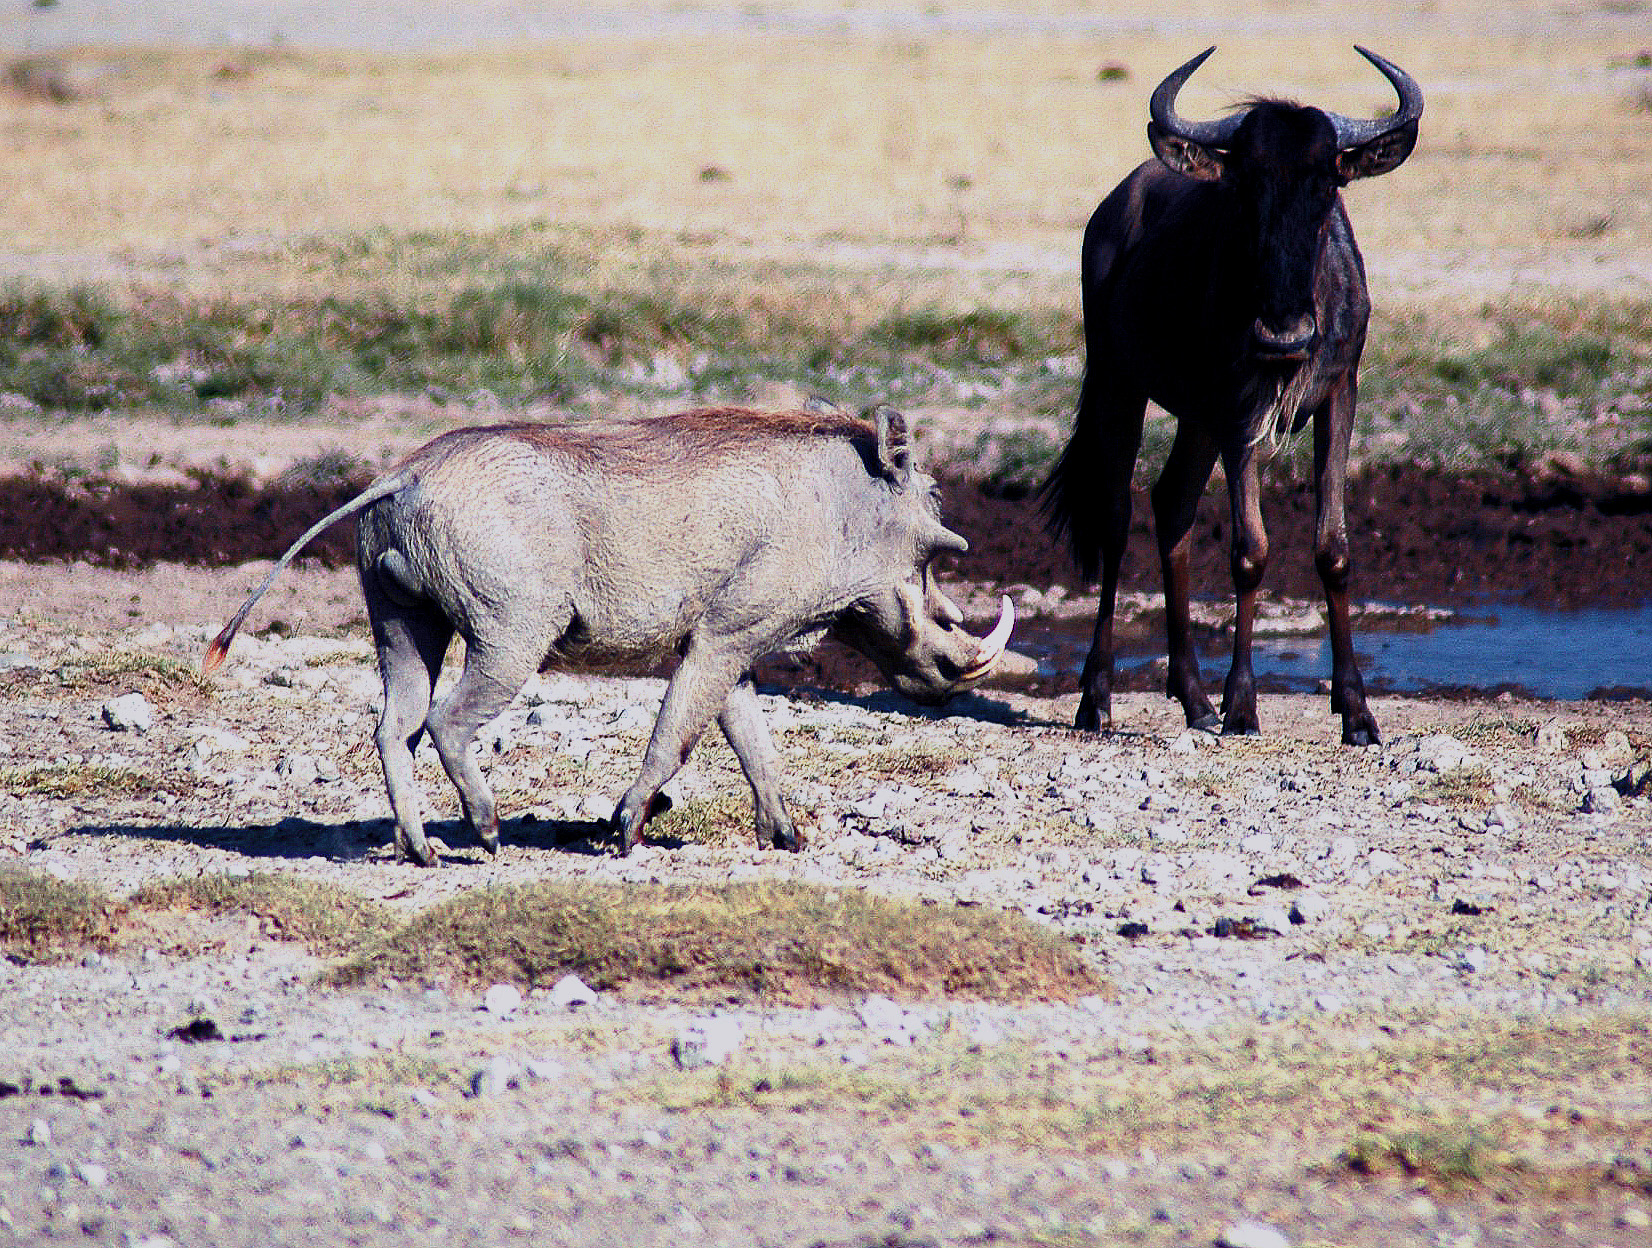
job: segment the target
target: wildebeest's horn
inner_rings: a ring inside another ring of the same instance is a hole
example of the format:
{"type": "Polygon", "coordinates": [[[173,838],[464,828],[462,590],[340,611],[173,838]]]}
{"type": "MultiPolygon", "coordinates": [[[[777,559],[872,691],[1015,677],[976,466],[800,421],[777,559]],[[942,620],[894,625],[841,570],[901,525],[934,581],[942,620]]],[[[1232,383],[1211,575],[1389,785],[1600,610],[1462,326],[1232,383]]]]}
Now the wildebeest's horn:
{"type": "Polygon", "coordinates": [[[1215,121],[1189,122],[1178,116],[1175,110],[1175,101],[1181,87],[1216,49],[1212,46],[1185,63],[1165,78],[1152,94],[1149,105],[1151,119],[1158,128],[1166,133],[1203,147],[1222,149],[1229,144],[1244,116],[1242,112],[1215,121]]]}
{"type": "Polygon", "coordinates": [[[1423,94],[1418,84],[1405,72],[1391,62],[1357,44],[1355,50],[1377,68],[1388,80],[1396,91],[1399,102],[1395,113],[1390,117],[1367,120],[1352,119],[1327,110],[1327,115],[1335,127],[1339,149],[1346,150],[1362,146],[1391,131],[1417,123],[1423,113],[1423,94]]]}

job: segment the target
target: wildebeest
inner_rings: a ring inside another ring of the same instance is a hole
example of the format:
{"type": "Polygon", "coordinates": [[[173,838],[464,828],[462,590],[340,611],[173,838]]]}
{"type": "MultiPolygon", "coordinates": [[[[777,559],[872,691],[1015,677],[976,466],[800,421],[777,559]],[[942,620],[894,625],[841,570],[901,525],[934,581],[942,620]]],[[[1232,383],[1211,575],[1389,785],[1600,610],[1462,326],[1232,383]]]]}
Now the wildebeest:
{"type": "Polygon", "coordinates": [[[217,667],[246,616],[284,567],[328,525],[358,512],[357,563],[385,690],[375,738],[394,815],[398,853],[428,866],[436,861],[424,834],[411,754],[426,731],[459,795],[467,822],[489,853],[496,850],[499,824],[493,796],[469,747],[478,729],[505,709],[533,673],[552,666],[624,669],[678,655],[638,777],[611,817],[623,854],[630,851],[668,782],[715,716],[753,789],[758,843],[796,849],[800,842],[779,790],[775,749],[762,718],[750,671],[757,658],[830,632],[872,659],[896,688],[918,701],[936,704],[984,679],[1001,658],[1014,618],[1007,597],[998,624],[984,640],[971,636],[931,575],[935,557],[968,549],[939,519],[936,484],[912,463],[904,417],[880,407],[874,424],[837,414],[767,414],[731,409],[693,411],[658,419],[565,425],[509,424],[448,432],[425,445],[297,539],[207,649],[204,672],[217,667]],[[433,689],[454,633],[466,642],[463,674],[432,707],[433,689]]]}
{"type": "Polygon", "coordinates": [[[1081,280],[1087,363],[1072,437],[1042,489],[1052,529],[1068,533],[1078,564],[1090,580],[1100,569],[1101,597],[1094,638],[1083,669],[1077,727],[1094,730],[1111,721],[1114,597],[1131,519],[1131,482],[1149,399],[1177,418],[1172,449],[1151,494],[1164,581],[1169,655],[1167,693],[1181,701],[1189,725],[1214,730],[1219,720],[1200,679],[1189,619],[1189,543],[1197,504],[1220,456],[1232,512],[1231,568],[1237,599],[1232,658],[1219,721],[1224,733],[1258,731],[1251,647],[1255,596],[1270,554],[1259,501],[1259,458],[1312,419],[1317,496],[1315,562],[1326,594],[1333,659],[1331,705],[1343,717],[1342,741],[1367,745],[1379,739],[1352,648],[1348,608],[1350,561],[1344,503],[1346,469],[1369,302],[1362,261],[1338,190],[1349,181],[1390,172],[1415,146],[1424,99],[1415,81],[1385,58],[1357,49],[1390,81],[1400,101],[1391,117],[1365,122],[1275,99],[1260,99],[1216,121],[1189,122],[1175,112],[1176,95],[1213,47],[1171,72],[1151,95],[1148,137],[1156,157],[1138,167],[1098,206],[1083,235],[1081,280]]]}

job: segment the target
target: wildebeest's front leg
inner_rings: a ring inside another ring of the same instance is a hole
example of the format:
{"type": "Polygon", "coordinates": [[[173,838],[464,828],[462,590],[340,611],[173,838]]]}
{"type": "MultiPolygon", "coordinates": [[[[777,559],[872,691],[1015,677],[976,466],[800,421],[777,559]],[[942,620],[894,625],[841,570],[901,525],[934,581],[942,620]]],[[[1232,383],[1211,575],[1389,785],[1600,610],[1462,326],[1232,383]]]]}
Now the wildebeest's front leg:
{"type": "Polygon", "coordinates": [[[731,691],[718,717],[719,725],[738,759],[754,794],[756,835],[759,848],[775,847],[796,851],[801,848],[801,840],[786,809],[778,781],[778,755],[763,717],[751,677],[748,672],[731,691]]]}
{"type": "Polygon", "coordinates": [[[641,772],[617,805],[611,821],[620,843],[620,854],[628,854],[641,837],[641,829],[652,811],[659,791],[682,766],[714,716],[718,714],[751,661],[751,656],[733,646],[722,650],[723,639],[713,646],[692,638],[668,685],[643,761],[641,772]]]}
{"type": "Polygon", "coordinates": [[[1235,616],[1231,665],[1225,684],[1222,704],[1224,733],[1252,735],[1259,731],[1252,657],[1252,641],[1257,591],[1268,562],[1268,543],[1262,514],[1257,452],[1255,446],[1243,446],[1224,455],[1231,512],[1232,536],[1230,562],[1235,591],[1235,616]]]}
{"type": "Polygon", "coordinates": [[[1351,745],[1370,745],[1379,743],[1378,729],[1367,703],[1352,644],[1348,596],[1351,567],[1345,508],[1346,472],[1357,390],[1352,372],[1314,414],[1316,505],[1315,559],[1326,597],[1332,656],[1331,707],[1343,717],[1342,742],[1351,745]]]}
{"type": "Polygon", "coordinates": [[[1188,726],[1213,731],[1219,722],[1214,708],[1202,684],[1191,628],[1189,554],[1197,507],[1217,457],[1217,445],[1197,423],[1182,418],[1164,469],[1151,492],[1164,583],[1168,654],[1167,694],[1181,702],[1188,726]]]}

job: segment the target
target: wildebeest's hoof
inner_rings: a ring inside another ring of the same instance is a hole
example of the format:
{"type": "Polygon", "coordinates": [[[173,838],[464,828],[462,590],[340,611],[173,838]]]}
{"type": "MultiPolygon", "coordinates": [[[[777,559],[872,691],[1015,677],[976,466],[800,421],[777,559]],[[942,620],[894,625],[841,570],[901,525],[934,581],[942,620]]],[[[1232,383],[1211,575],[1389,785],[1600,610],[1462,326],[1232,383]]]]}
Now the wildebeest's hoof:
{"type": "Polygon", "coordinates": [[[478,839],[482,847],[490,857],[497,855],[499,844],[499,834],[497,818],[488,829],[478,830],[478,839]]]}
{"type": "Polygon", "coordinates": [[[1374,746],[1380,744],[1380,737],[1374,721],[1361,724],[1345,724],[1342,736],[1342,743],[1351,746],[1374,746]]]}
{"type": "MultiPolygon", "coordinates": [[[[1103,728],[1103,719],[1095,702],[1087,696],[1080,703],[1075,717],[1074,726],[1076,730],[1099,733],[1103,728]]],[[[1106,717],[1106,726],[1111,728],[1111,714],[1106,717]]]]}
{"type": "Polygon", "coordinates": [[[1216,713],[1213,711],[1190,721],[1188,725],[1190,729],[1216,734],[1222,731],[1222,721],[1216,713]]]}

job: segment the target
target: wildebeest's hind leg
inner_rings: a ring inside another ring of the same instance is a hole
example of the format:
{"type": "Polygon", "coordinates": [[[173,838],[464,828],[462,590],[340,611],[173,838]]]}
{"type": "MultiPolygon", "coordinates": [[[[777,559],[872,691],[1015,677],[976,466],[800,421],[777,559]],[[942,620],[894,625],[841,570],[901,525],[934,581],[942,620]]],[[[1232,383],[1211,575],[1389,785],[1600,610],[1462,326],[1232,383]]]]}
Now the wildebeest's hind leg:
{"type": "Polygon", "coordinates": [[[1090,732],[1112,727],[1111,691],[1114,672],[1114,621],[1119,574],[1131,525],[1133,472],[1140,446],[1146,398],[1108,391],[1110,367],[1094,360],[1085,375],[1073,436],[1045,487],[1053,523],[1068,530],[1074,555],[1086,580],[1096,578],[1099,555],[1100,594],[1094,634],[1080,677],[1081,697],[1075,720],[1075,728],[1090,732]]]}
{"type": "Polygon", "coordinates": [[[1205,430],[1193,421],[1180,420],[1167,462],[1151,493],[1164,584],[1168,655],[1167,694],[1181,702],[1188,726],[1213,731],[1219,723],[1215,710],[1202,684],[1191,629],[1189,551],[1199,502],[1217,458],[1218,447],[1205,430]]]}
{"type": "Polygon", "coordinates": [[[383,682],[384,700],[375,737],[396,826],[395,839],[397,855],[429,867],[437,861],[425,837],[420,811],[420,797],[413,771],[413,753],[422,735],[431,697],[453,630],[447,619],[429,603],[402,605],[392,601],[368,577],[365,592],[383,682]]]}
{"type": "Polygon", "coordinates": [[[1379,744],[1379,731],[1367,703],[1352,644],[1348,596],[1351,567],[1345,508],[1346,472],[1357,390],[1351,369],[1347,379],[1314,414],[1316,497],[1315,563],[1325,591],[1332,654],[1331,707],[1343,717],[1342,742],[1351,745],[1379,744]]]}
{"type": "Polygon", "coordinates": [[[1255,735],[1259,730],[1252,656],[1252,640],[1257,591],[1268,563],[1268,543],[1262,514],[1257,452],[1255,446],[1244,446],[1224,454],[1224,466],[1227,477],[1232,529],[1230,563],[1235,592],[1235,616],[1231,664],[1224,688],[1222,706],[1224,734],[1255,735]]]}
{"type": "Polygon", "coordinates": [[[514,636],[506,643],[495,646],[480,638],[467,638],[465,665],[459,680],[432,710],[426,723],[444,768],[459,793],[465,818],[485,849],[491,854],[497,851],[499,824],[494,797],[478,762],[469,749],[478,729],[503,711],[534,673],[535,661],[526,656],[533,650],[514,636]]]}
{"type": "Polygon", "coordinates": [[[795,851],[801,848],[801,840],[786,809],[778,781],[778,756],[761,711],[749,672],[731,691],[718,717],[719,725],[738,759],[754,794],[756,835],[759,848],[776,847],[795,851]]]}

